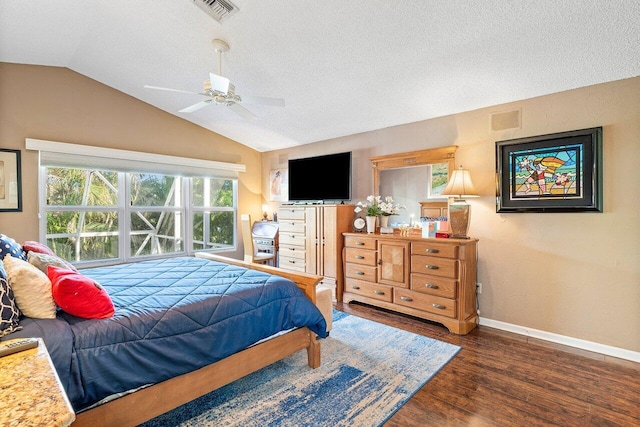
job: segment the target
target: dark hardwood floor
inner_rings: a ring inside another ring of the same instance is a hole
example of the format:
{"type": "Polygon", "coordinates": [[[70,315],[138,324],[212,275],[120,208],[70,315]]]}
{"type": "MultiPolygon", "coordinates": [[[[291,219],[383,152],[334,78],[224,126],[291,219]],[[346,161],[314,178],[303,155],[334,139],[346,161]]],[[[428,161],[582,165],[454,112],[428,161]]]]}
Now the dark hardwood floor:
{"type": "Polygon", "coordinates": [[[465,336],[454,335],[441,325],[357,303],[346,304],[336,303],[335,308],[341,311],[460,346],[462,350],[390,419],[384,426],[550,426],[640,426],[640,364],[481,326],[465,336]]]}

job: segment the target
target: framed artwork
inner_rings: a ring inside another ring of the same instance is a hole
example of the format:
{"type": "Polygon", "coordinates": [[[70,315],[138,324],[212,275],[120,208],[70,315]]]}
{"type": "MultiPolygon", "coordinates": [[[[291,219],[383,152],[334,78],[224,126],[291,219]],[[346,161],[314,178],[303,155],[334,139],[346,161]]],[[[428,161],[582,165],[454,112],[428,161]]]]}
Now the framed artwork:
{"type": "Polygon", "coordinates": [[[602,184],[602,127],[593,128],[496,142],[496,173],[497,187],[496,212],[560,212],[603,211],[602,184]]]}
{"type": "Polygon", "coordinates": [[[442,192],[445,188],[448,182],[448,163],[438,163],[429,165],[429,172],[427,186],[427,199],[446,199],[446,196],[442,196],[442,192]]]}
{"type": "Polygon", "coordinates": [[[269,183],[270,187],[270,201],[287,201],[288,197],[288,169],[277,169],[270,171],[269,183]]]}
{"type": "Polygon", "coordinates": [[[0,149],[0,212],[22,212],[21,178],[20,150],[0,149]]]}

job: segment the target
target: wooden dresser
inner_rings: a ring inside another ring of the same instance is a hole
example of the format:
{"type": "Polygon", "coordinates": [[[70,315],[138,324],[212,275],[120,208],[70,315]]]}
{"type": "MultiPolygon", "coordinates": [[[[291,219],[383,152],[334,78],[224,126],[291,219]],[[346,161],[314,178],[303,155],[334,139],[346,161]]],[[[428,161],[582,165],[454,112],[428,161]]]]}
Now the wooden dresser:
{"type": "Polygon", "coordinates": [[[352,233],[344,233],[344,268],[345,278],[343,302],[357,301],[441,323],[455,334],[466,334],[476,326],[478,319],[476,304],[476,267],[477,239],[425,239],[418,235],[410,236],[352,233]]]}
{"type": "Polygon", "coordinates": [[[354,205],[340,204],[326,205],[284,205],[280,207],[278,214],[280,232],[279,239],[279,267],[284,269],[315,274],[323,276],[321,283],[332,290],[332,300],[341,301],[343,289],[342,253],[343,247],[343,240],[342,233],[352,229],[352,225],[354,214],[354,205]]]}

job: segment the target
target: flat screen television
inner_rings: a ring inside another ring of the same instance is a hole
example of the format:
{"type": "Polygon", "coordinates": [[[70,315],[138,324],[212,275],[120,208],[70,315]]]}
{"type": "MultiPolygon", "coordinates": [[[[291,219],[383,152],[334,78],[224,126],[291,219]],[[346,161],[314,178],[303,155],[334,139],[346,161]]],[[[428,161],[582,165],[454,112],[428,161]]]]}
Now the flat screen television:
{"type": "Polygon", "coordinates": [[[288,160],[289,189],[288,200],[292,202],[346,201],[351,199],[351,151],[333,154],[288,160]]]}

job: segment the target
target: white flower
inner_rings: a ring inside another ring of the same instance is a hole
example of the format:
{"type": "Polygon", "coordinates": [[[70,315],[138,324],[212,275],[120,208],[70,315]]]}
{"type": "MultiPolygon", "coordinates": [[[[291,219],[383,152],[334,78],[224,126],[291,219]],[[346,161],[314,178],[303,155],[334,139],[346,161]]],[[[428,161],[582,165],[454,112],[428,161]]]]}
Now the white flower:
{"type": "Polygon", "coordinates": [[[386,196],[383,203],[382,201],[379,206],[381,210],[381,214],[386,216],[393,215],[397,214],[398,210],[407,208],[405,206],[401,206],[397,204],[394,204],[393,198],[390,196],[386,196]]]}
{"type": "Polygon", "coordinates": [[[365,209],[366,209],[366,216],[380,216],[381,214],[380,206],[382,202],[381,196],[368,195],[366,203],[361,201],[357,202],[355,209],[354,207],[354,212],[358,213],[365,209]]]}

